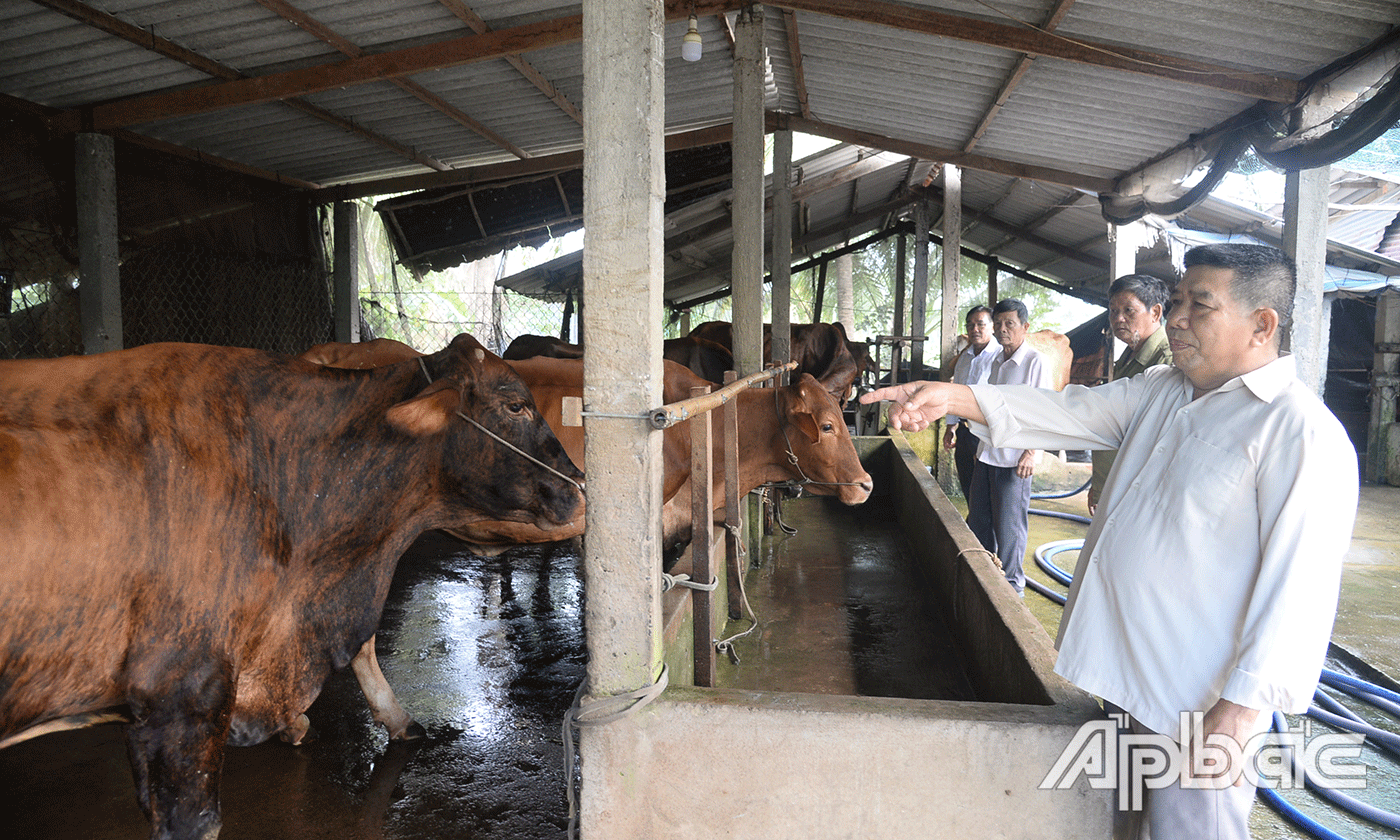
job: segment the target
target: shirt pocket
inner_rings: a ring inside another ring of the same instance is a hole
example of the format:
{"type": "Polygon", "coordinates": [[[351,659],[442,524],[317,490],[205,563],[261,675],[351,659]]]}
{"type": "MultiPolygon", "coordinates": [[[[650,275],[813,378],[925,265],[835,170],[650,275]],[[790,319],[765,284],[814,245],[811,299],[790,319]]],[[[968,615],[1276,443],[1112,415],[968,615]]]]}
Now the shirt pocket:
{"type": "Polygon", "coordinates": [[[1252,515],[1257,507],[1254,472],[1250,460],[1242,454],[1221,447],[1194,436],[1189,436],[1181,443],[1173,457],[1168,477],[1160,487],[1173,518],[1192,528],[1214,529],[1216,523],[1226,519],[1234,521],[1252,515]]]}

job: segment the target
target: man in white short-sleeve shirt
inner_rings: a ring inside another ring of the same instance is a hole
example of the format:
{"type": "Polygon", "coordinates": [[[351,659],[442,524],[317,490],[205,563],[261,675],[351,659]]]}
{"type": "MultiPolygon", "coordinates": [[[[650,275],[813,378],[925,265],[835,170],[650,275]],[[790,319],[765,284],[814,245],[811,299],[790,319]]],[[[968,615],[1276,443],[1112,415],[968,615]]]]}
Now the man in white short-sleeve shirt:
{"type": "MultiPolygon", "coordinates": [[[[974,422],[974,431],[999,445],[1119,450],[1083,547],[1059,633],[1056,672],[1130,714],[1135,731],[1165,734],[1196,749],[1221,734],[1243,745],[1268,725],[1271,711],[1304,712],[1313,694],[1335,616],[1342,561],[1348,548],[1358,495],[1356,453],[1337,419],[1294,374],[1293,358],[1279,353],[1279,337],[1291,314],[1295,283],[1291,260],[1269,246],[1230,244],[1195,247],[1185,257],[1186,275],[1174,291],[1166,327],[1174,364],[1095,388],[1072,386],[1061,392],[914,382],[866,394],[861,401],[891,400],[890,421],[897,428],[919,430],[949,410],[974,422]],[[1199,734],[1178,731],[1182,713],[1204,714],[1199,734]]],[[[1152,838],[1245,838],[1254,789],[1235,766],[1215,777],[1198,774],[1168,787],[1147,791],[1142,818],[1152,838]]]]}

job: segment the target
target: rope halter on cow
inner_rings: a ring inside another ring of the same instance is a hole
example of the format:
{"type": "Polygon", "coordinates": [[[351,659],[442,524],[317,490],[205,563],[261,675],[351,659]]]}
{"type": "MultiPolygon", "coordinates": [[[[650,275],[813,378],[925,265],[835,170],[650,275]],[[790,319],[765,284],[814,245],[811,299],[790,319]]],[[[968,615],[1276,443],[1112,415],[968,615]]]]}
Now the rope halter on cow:
{"type": "MultiPolygon", "coordinates": [[[[585,492],[585,484],[564,474],[534,457],[490,430],[477,421],[458,410],[456,415],[474,426],[488,436],[533,463],[567,482],[576,486],[581,493],[585,492]]],[[[429,372],[424,357],[419,356],[418,362],[427,382],[431,385],[434,381],[429,372]]]]}
{"type": "Polygon", "coordinates": [[[817,481],[807,476],[800,466],[799,460],[793,449],[779,401],[779,388],[774,387],[774,405],[779,427],[783,435],[785,442],[787,458],[800,477],[800,480],[789,480],[782,482],[770,482],[763,486],[794,486],[800,488],[807,485],[836,486],[861,486],[861,482],[841,482],[817,481]]]}

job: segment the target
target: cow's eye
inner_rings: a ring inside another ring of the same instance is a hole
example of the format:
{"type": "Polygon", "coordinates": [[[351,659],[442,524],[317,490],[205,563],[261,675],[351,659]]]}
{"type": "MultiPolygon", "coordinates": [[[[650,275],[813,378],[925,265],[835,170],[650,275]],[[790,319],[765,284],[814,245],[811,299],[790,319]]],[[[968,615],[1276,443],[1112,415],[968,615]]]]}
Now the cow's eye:
{"type": "Polygon", "coordinates": [[[527,406],[525,402],[517,400],[509,403],[507,407],[509,412],[513,414],[521,414],[527,412],[527,406]]]}
{"type": "Polygon", "coordinates": [[[825,433],[834,433],[834,425],[830,423],[825,423],[822,427],[822,431],[825,433]]]}

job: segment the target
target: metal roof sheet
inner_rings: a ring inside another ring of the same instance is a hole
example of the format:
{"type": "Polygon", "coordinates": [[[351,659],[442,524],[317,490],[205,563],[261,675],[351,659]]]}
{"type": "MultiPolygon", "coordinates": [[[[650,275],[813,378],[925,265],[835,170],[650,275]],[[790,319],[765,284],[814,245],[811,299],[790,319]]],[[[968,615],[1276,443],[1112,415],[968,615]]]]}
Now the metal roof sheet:
{"type": "MultiPolygon", "coordinates": [[[[1156,63],[1200,62],[1247,80],[1255,74],[1297,81],[1393,32],[1400,19],[1400,0],[994,0],[874,0],[860,5],[824,0],[795,0],[765,9],[766,108],[786,115],[808,114],[832,134],[914,154],[916,159],[809,196],[803,215],[808,250],[890,221],[887,217],[842,222],[921,183],[933,162],[966,153],[982,156],[983,170],[966,169],[964,199],[969,242],[1066,285],[1103,284],[1107,229],[1091,196],[1054,213],[1073,187],[1115,179],[1250,107],[1255,95],[1194,83],[1198,77],[1166,78],[1156,63]],[[1077,49],[1150,55],[1124,67],[1043,55],[1030,60],[997,32],[1010,32],[1077,49]],[[933,26],[931,15],[951,16],[951,29],[933,26]]],[[[385,78],[305,93],[299,102],[268,102],[174,115],[125,129],[285,178],[335,185],[538,158],[581,149],[584,131],[569,109],[583,109],[581,44],[572,42],[410,74],[407,79],[454,110],[453,116],[385,78]]],[[[258,77],[311,67],[331,73],[348,58],[341,48],[258,0],[105,0],[101,6],[72,4],[81,21],[38,0],[0,0],[0,82],[1,106],[76,109],[188,88],[219,92],[232,76],[258,77]]],[[[562,0],[288,0],[289,6],[370,57],[414,46],[471,43],[471,12],[495,30],[559,21],[581,13],[581,3],[562,0]]],[[[672,0],[664,33],[667,133],[724,125],[731,120],[734,3],[698,0],[704,57],[693,64],[678,56],[687,6],[672,0]]],[[[676,265],[727,261],[727,239],[719,236],[690,243],[676,265]]],[[[0,174],[0,193],[12,218],[43,192],[0,174]]],[[[1349,212],[1337,225],[1363,245],[1376,235],[1376,222],[1349,212]]],[[[692,265],[684,285],[666,293],[673,299],[725,281],[717,268],[700,280],[692,265]]],[[[813,172],[828,160],[805,163],[813,172]]]]}

